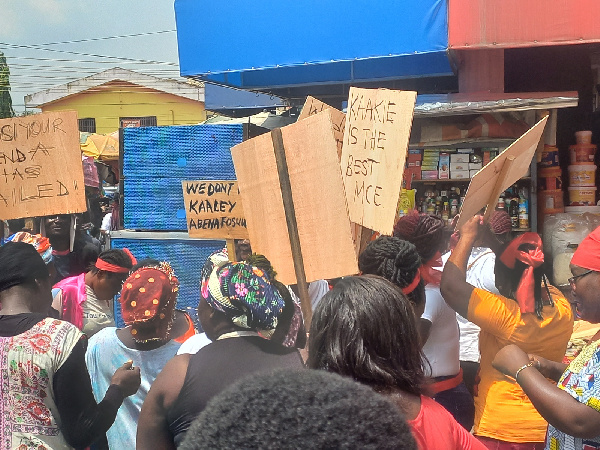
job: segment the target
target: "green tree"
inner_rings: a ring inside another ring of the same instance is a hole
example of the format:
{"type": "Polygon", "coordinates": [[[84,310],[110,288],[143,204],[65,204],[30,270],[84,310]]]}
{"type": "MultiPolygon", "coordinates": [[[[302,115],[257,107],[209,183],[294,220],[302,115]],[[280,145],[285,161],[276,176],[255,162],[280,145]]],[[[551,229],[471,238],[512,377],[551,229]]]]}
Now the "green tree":
{"type": "Polygon", "coordinates": [[[3,118],[13,117],[15,114],[12,105],[12,101],[10,93],[10,80],[9,82],[10,71],[5,58],[4,54],[0,51],[0,119],[3,118]]]}

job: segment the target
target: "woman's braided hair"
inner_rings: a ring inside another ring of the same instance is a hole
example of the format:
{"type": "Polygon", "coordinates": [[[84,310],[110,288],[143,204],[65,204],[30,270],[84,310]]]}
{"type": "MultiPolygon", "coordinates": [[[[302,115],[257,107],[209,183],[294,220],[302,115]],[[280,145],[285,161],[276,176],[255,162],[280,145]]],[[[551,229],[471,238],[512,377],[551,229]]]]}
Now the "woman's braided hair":
{"type": "MultiPolygon", "coordinates": [[[[401,289],[407,287],[413,282],[421,264],[421,258],[415,246],[408,241],[396,237],[382,236],[370,243],[359,257],[359,270],[364,274],[371,274],[380,276],[390,281],[401,289]]],[[[422,280],[413,291],[407,295],[408,299],[416,306],[420,305],[425,299],[424,292],[424,284],[422,280]]]]}
{"type": "Polygon", "coordinates": [[[393,230],[393,236],[410,242],[415,245],[423,263],[428,261],[439,251],[443,249],[447,236],[444,223],[440,217],[432,215],[419,213],[416,211],[400,218],[396,223],[393,230]]]}

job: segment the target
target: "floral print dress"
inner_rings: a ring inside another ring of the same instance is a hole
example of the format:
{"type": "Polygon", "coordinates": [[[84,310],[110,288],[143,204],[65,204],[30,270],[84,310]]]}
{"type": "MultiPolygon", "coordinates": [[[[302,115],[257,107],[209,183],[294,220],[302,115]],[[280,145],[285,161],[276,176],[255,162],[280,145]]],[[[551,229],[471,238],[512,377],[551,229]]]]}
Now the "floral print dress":
{"type": "MultiPolygon", "coordinates": [[[[570,394],[573,398],[595,410],[600,412],[600,339],[585,346],[579,354],[569,365],[558,382],[558,387],[570,394]]],[[[592,439],[586,439],[576,438],[558,430],[549,424],[545,449],[550,450],[589,450],[600,449],[600,429],[597,436],[592,439]]]]}
{"type": "Polygon", "coordinates": [[[67,449],[71,448],[64,439],[60,429],[60,419],[54,398],[53,387],[53,376],[64,363],[83,334],[70,323],[46,317],[24,333],[10,337],[0,337],[0,448],[25,450],[67,449]]]}

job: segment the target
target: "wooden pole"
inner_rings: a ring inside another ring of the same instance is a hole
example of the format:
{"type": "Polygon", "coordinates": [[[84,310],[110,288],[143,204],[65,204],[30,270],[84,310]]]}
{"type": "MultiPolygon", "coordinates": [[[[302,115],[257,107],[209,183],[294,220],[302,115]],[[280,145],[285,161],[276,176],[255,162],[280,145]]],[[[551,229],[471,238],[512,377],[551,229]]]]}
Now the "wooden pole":
{"type": "Polygon", "coordinates": [[[229,260],[232,262],[236,261],[235,240],[233,239],[226,239],[226,245],[228,253],[229,260]]]}
{"type": "Polygon", "coordinates": [[[306,278],[297,224],[287,163],[281,130],[277,128],[271,131],[278,174],[286,219],[298,289],[305,326],[309,331],[312,317],[312,310],[306,278]]]}
{"type": "Polygon", "coordinates": [[[484,217],[484,221],[487,222],[495,208],[495,204],[498,200],[500,195],[503,190],[503,185],[511,166],[515,159],[515,156],[508,156],[505,160],[491,195],[488,201],[484,217]]]}

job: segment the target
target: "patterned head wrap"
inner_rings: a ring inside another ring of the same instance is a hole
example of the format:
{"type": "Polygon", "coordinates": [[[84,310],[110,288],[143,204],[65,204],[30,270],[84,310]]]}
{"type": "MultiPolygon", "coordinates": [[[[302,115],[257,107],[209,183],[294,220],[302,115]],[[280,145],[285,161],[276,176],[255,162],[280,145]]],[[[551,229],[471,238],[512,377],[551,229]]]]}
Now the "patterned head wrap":
{"type": "Polygon", "coordinates": [[[144,342],[154,340],[167,340],[173,318],[173,314],[179,289],[179,283],[170,265],[164,261],[157,266],[146,266],[135,271],[125,280],[120,299],[122,316],[125,323],[132,326],[131,334],[137,342],[144,342]],[[152,320],[156,325],[155,332],[148,331],[148,327],[139,326],[152,320]]]}
{"type": "Polygon", "coordinates": [[[52,246],[51,248],[49,239],[39,234],[33,235],[27,232],[18,232],[7,238],[7,242],[23,242],[32,245],[38,252],[44,261],[46,265],[53,261],[52,246]]]}
{"type": "Polygon", "coordinates": [[[276,328],[278,320],[284,309],[284,299],[264,271],[254,266],[242,262],[230,263],[225,253],[221,251],[214,254],[209,257],[202,271],[201,288],[201,296],[212,308],[223,313],[237,326],[258,331],[266,338],[270,338],[276,328]]]}

